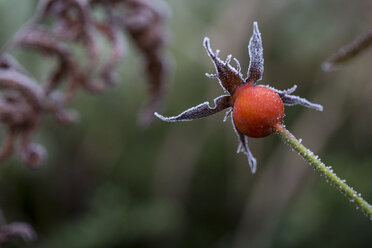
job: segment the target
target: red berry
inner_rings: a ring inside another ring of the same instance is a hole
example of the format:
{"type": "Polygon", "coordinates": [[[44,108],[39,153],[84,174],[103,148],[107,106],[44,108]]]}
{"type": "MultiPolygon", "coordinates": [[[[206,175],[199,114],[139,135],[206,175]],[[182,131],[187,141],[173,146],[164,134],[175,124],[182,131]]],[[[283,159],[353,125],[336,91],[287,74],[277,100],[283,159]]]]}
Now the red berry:
{"type": "Polygon", "coordinates": [[[278,94],[271,89],[263,86],[255,86],[251,84],[245,84],[237,89],[233,96],[234,105],[233,106],[233,120],[238,130],[245,135],[249,137],[258,138],[268,136],[274,131],[273,126],[282,122],[284,115],[284,107],[283,102],[278,94]]]}

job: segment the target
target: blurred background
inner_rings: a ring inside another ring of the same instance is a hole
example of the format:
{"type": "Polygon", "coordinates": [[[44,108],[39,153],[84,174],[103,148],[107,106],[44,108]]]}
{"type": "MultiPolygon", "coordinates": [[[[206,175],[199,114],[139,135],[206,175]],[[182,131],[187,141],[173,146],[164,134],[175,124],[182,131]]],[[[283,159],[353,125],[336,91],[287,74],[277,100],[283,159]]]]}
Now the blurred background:
{"type": "MultiPolygon", "coordinates": [[[[132,45],[129,54],[119,66],[120,83],[97,97],[81,91],[71,105],[81,113],[81,122],[63,127],[50,118],[45,118],[34,138],[48,149],[48,160],[44,167],[34,171],[24,165],[16,155],[0,166],[0,206],[8,222],[25,221],[34,227],[39,237],[35,243],[26,244],[21,240],[14,240],[3,247],[78,247],[234,247],[372,247],[372,223],[343,196],[320,177],[294,152],[275,135],[262,139],[249,139],[250,147],[258,162],[258,172],[252,176],[245,155],[235,153],[238,143],[230,122],[222,122],[225,113],[187,123],[167,123],[156,121],[146,129],[137,126],[137,115],[147,98],[145,77],[142,71],[142,60],[132,45]]],[[[341,47],[372,27],[372,1],[324,0],[303,1],[293,0],[166,0],[172,13],[169,17],[170,39],[168,53],[172,58],[173,64],[167,87],[165,115],[175,115],[188,108],[221,95],[222,91],[217,81],[204,76],[205,71],[211,73],[215,70],[202,45],[204,36],[210,37],[212,49],[221,49],[221,58],[231,54],[239,60],[245,74],[249,61],[247,47],[252,31],[252,21],[258,21],[264,45],[265,71],[262,83],[281,89],[287,89],[296,83],[298,87],[296,94],[323,105],[324,113],[295,106],[286,108],[285,125],[342,178],[362,194],[368,202],[372,202],[372,103],[372,49],[368,50],[337,71],[325,73],[321,69],[321,63],[341,47]]],[[[34,13],[37,1],[11,0],[0,0],[0,46],[4,45],[34,13]]],[[[24,52],[14,53],[32,75],[38,78],[49,66],[46,60],[24,52]]],[[[0,140],[5,131],[0,128],[0,140]]]]}

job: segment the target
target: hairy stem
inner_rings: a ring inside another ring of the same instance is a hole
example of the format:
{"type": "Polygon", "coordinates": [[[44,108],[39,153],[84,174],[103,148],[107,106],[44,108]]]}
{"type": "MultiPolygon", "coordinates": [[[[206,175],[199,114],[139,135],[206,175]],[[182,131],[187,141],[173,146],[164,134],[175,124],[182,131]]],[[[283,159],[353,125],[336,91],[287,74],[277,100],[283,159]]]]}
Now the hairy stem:
{"type": "Polygon", "coordinates": [[[360,193],[357,192],[351,187],[345,183],[345,180],[341,180],[333,171],[331,167],[327,167],[313,152],[308,149],[282,125],[278,124],[274,127],[277,134],[306,160],[306,162],[312,166],[320,175],[325,177],[327,182],[334,186],[344,195],[352,202],[353,202],[357,205],[357,209],[361,209],[367,216],[372,221],[372,206],[366,201],[362,198],[360,193]]]}

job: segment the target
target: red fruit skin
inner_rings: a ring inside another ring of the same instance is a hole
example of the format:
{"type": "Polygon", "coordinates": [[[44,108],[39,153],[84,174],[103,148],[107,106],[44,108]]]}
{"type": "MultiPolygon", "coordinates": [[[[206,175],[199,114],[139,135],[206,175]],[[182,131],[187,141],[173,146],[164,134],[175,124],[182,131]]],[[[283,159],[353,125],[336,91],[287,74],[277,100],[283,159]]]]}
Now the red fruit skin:
{"type": "Polygon", "coordinates": [[[258,138],[264,137],[270,135],[274,130],[273,126],[282,122],[284,115],[284,104],[280,97],[275,91],[263,86],[255,86],[251,84],[247,84],[239,87],[233,95],[233,120],[238,130],[245,135],[249,137],[258,138]]]}

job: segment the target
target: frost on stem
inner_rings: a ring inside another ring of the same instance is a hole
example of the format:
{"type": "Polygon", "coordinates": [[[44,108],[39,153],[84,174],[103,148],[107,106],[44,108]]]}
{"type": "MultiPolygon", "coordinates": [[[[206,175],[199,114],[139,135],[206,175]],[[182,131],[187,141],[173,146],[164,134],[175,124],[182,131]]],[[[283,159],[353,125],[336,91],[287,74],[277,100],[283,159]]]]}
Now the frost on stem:
{"type": "Polygon", "coordinates": [[[217,74],[205,74],[211,78],[217,78],[222,88],[232,94],[237,86],[244,83],[244,80],[241,73],[241,68],[239,62],[234,58],[237,65],[237,69],[230,65],[230,63],[232,56],[228,55],[225,61],[222,61],[218,56],[219,49],[214,54],[210,46],[210,39],[206,36],[203,43],[205,48],[215,67],[217,74]]]}
{"type": "Polygon", "coordinates": [[[244,80],[248,83],[253,83],[253,84],[262,79],[262,77],[264,69],[264,63],[263,52],[262,41],[260,31],[259,31],[257,22],[253,22],[253,34],[250,40],[248,48],[249,52],[250,59],[250,63],[246,80],[244,80]]]}
{"type": "Polygon", "coordinates": [[[205,102],[189,109],[176,116],[172,117],[165,117],[161,115],[156,112],[154,114],[160,119],[167,122],[186,121],[190,121],[212,115],[221,111],[224,109],[231,107],[230,99],[230,95],[223,95],[214,99],[214,105],[216,106],[211,107],[209,103],[210,102],[205,102]]]}
{"type": "Polygon", "coordinates": [[[356,209],[360,208],[367,216],[372,221],[372,207],[367,201],[362,198],[360,193],[356,192],[353,188],[346,184],[346,180],[339,178],[333,171],[332,166],[327,166],[321,161],[317,155],[307,148],[292,134],[283,126],[283,125],[279,124],[274,126],[277,134],[295,151],[316,171],[320,174],[318,175],[325,177],[326,182],[334,186],[345,196],[352,202],[356,203],[356,209]]]}

